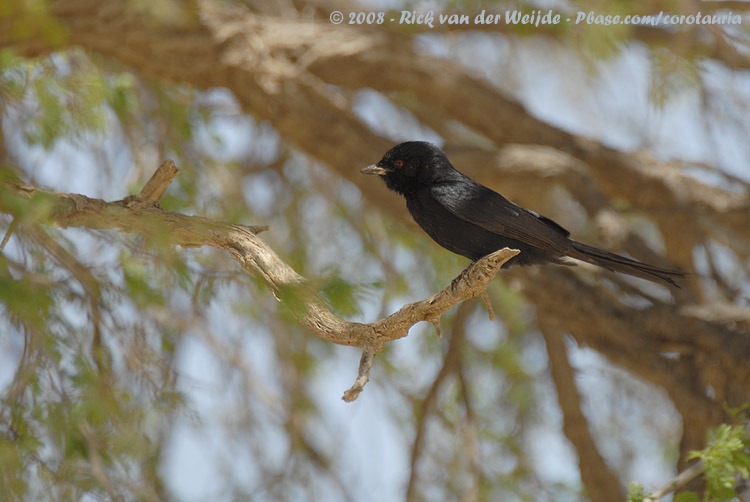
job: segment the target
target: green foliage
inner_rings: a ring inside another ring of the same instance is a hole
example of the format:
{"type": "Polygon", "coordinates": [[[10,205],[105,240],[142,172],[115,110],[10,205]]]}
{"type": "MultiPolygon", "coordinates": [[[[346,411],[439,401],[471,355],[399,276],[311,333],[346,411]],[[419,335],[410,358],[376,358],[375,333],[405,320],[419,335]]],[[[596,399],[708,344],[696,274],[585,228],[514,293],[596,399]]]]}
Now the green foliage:
{"type": "MultiPolygon", "coordinates": [[[[10,39],[18,41],[36,39],[53,46],[61,45],[67,39],[67,34],[64,25],[55,17],[50,14],[48,6],[50,2],[46,0],[4,0],[0,5],[0,22],[5,18],[11,18],[15,21],[9,26],[10,39]]],[[[3,25],[8,28],[7,24],[3,25]]]]}
{"type": "Polygon", "coordinates": [[[314,297],[314,293],[307,284],[287,284],[280,287],[276,294],[281,303],[282,310],[291,317],[288,319],[297,319],[307,314],[308,310],[308,302],[310,298],[314,297]]]}
{"type": "Polygon", "coordinates": [[[628,493],[627,502],[643,502],[645,498],[645,495],[643,491],[643,485],[635,482],[631,482],[628,487],[628,493]]]}
{"type": "Polygon", "coordinates": [[[104,90],[105,94],[105,98],[113,111],[121,122],[128,124],[138,111],[138,99],[136,95],[136,78],[130,73],[122,73],[113,75],[105,80],[106,84],[104,90]]]}
{"type": "Polygon", "coordinates": [[[108,122],[107,110],[112,110],[122,122],[132,121],[132,117],[137,111],[137,99],[135,95],[135,81],[132,75],[127,73],[109,75],[104,73],[87,58],[81,51],[73,49],[56,55],[52,59],[26,60],[14,57],[9,50],[0,50],[0,97],[17,101],[23,100],[34,104],[33,108],[27,108],[23,123],[23,129],[26,140],[31,144],[50,149],[60,139],[79,140],[90,135],[101,137],[107,132],[108,122]]]}
{"type": "Polygon", "coordinates": [[[3,306],[3,314],[9,317],[16,326],[35,326],[41,328],[50,317],[55,301],[55,292],[51,284],[40,284],[37,277],[25,275],[17,279],[11,273],[8,260],[0,254],[0,302],[3,306]]]}
{"type": "Polygon", "coordinates": [[[52,60],[46,60],[27,64],[25,69],[27,97],[36,103],[36,112],[32,120],[28,120],[25,125],[26,140],[33,144],[38,144],[48,149],[53,146],[58,139],[65,137],[81,137],[87,133],[101,135],[105,132],[106,120],[104,109],[106,91],[102,74],[94,67],[78,51],[72,51],[52,60]],[[70,71],[75,67],[77,71],[70,71]]]}
{"type": "MultiPolygon", "coordinates": [[[[736,420],[741,417],[740,423],[734,424],[723,424],[710,431],[708,443],[704,450],[690,452],[688,459],[697,459],[702,463],[704,470],[703,477],[706,482],[706,491],[702,500],[706,502],[724,502],[738,497],[735,489],[738,479],[750,480],[750,440],[745,431],[744,411],[750,406],[746,405],[728,411],[736,420]]],[[[643,491],[643,486],[637,483],[631,483],[629,487],[628,502],[642,502],[645,498],[643,491]]],[[[685,491],[674,496],[674,502],[697,502],[701,500],[697,492],[685,491]]]]}
{"type": "Polygon", "coordinates": [[[746,434],[744,424],[731,425],[723,424],[711,431],[711,437],[706,449],[691,452],[688,458],[701,460],[704,466],[707,485],[707,501],[716,502],[729,500],[737,496],[735,489],[738,477],[747,480],[750,476],[750,456],[748,452],[750,441],[746,434]]]}
{"type": "Polygon", "coordinates": [[[306,315],[308,308],[308,302],[317,297],[317,301],[322,299],[329,308],[339,316],[350,317],[359,315],[361,311],[360,304],[364,297],[367,290],[372,287],[360,284],[356,284],[346,280],[338,273],[332,272],[321,279],[302,284],[282,286],[276,294],[281,301],[281,307],[295,318],[306,315]]]}
{"type": "Polygon", "coordinates": [[[25,76],[24,68],[25,66],[24,60],[16,57],[13,52],[7,49],[0,49],[0,97],[9,101],[21,98],[24,92],[25,76]]]}
{"type": "Polygon", "coordinates": [[[699,502],[700,499],[697,493],[688,491],[686,492],[682,492],[675,495],[673,502],[699,502]]]}
{"type": "Polygon", "coordinates": [[[146,266],[142,262],[127,255],[123,254],[121,258],[122,268],[122,275],[130,297],[137,307],[141,309],[156,305],[164,305],[165,300],[159,288],[153,282],[153,276],[146,266]]]}
{"type": "Polygon", "coordinates": [[[353,316],[361,313],[358,296],[361,297],[361,288],[357,285],[345,280],[336,274],[328,277],[323,284],[322,293],[326,299],[329,306],[338,314],[344,316],[353,316]]]}
{"type": "Polygon", "coordinates": [[[666,49],[652,49],[652,65],[650,95],[653,103],[659,107],[663,107],[669,99],[675,98],[683,90],[696,87],[700,82],[700,68],[696,62],[688,60],[666,49]]]}
{"type": "MultiPolygon", "coordinates": [[[[5,210],[14,215],[16,225],[23,223],[34,223],[38,222],[47,223],[51,213],[58,201],[54,197],[44,193],[35,193],[29,198],[20,196],[14,192],[9,190],[0,191],[0,203],[5,210]]],[[[12,183],[16,182],[14,172],[0,168],[0,179],[7,180],[12,183]]]]}
{"type": "MultiPolygon", "coordinates": [[[[106,342],[103,346],[88,324],[74,328],[69,316],[77,317],[74,301],[79,296],[74,281],[53,281],[61,272],[36,248],[29,245],[25,248],[30,262],[37,263],[38,271],[27,271],[0,254],[0,300],[6,318],[16,327],[8,336],[24,336],[25,349],[12,385],[0,396],[0,500],[78,500],[95,494],[106,500],[138,500],[139,490],[128,478],[153,459],[158,459],[162,441],[157,441],[159,424],[183,406],[183,397],[171,385],[164,365],[174,354],[175,332],[166,329],[150,342],[143,337],[143,327],[118,328],[116,324],[107,324],[106,342]]],[[[142,307],[140,323],[147,319],[147,311],[168,301],[162,291],[170,281],[159,281],[158,267],[140,266],[132,256],[125,254],[123,260],[122,281],[129,300],[142,307]]],[[[102,286],[102,292],[111,302],[113,289],[102,286]]],[[[109,312],[106,300],[100,299],[100,309],[109,312]]],[[[179,273],[170,283],[180,284],[179,273]]],[[[141,471],[144,477],[153,477],[153,473],[141,471]]],[[[14,240],[23,240],[20,230],[14,240]]]]}

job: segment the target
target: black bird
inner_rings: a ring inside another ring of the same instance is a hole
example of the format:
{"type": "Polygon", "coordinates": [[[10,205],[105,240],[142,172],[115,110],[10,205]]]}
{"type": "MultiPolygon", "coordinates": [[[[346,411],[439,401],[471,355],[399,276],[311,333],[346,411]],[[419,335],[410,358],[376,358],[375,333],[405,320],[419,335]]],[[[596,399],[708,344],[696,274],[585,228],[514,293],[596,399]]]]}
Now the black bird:
{"type": "Polygon", "coordinates": [[[418,225],[434,240],[446,249],[475,261],[484,256],[504,247],[519,249],[521,253],[505,264],[530,265],[540,263],[566,264],[564,257],[571,257],[614,271],[678,287],[672,278],[683,278],[685,273],[644,263],[581,243],[569,238],[570,232],[551,219],[518,206],[499,194],[473,180],[456,170],[443,152],[436,146],[426,142],[412,141],[399,144],[388,151],[379,162],[362,169],[362,173],[382,176],[388,188],[404,196],[408,210],[418,225]]]}

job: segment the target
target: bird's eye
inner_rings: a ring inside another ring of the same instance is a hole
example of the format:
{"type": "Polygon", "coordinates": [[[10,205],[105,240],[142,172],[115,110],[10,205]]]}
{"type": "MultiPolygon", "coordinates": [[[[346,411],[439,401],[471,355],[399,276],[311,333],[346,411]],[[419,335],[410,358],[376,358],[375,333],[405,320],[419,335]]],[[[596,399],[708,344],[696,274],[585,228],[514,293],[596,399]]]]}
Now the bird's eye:
{"type": "Polygon", "coordinates": [[[403,166],[403,164],[404,164],[402,160],[396,160],[394,163],[395,167],[399,168],[403,166]]]}

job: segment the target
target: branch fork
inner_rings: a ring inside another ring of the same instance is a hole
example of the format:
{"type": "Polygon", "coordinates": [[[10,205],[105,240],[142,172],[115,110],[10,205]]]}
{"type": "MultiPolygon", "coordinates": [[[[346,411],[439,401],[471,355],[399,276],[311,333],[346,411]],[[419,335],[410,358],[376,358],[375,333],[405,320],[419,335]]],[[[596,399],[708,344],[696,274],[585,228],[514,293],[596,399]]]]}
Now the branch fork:
{"type": "Polygon", "coordinates": [[[405,337],[411,327],[421,321],[428,321],[434,325],[440,337],[442,336],[439,324],[442,315],[452,307],[466,300],[481,296],[489,311],[490,319],[495,319],[486,291],[488,284],[507,261],[518,254],[519,250],[503,248],[488,255],[474,262],[451,281],[447,287],[438,293],[424,300],[406,305],[393,314],[379,321],[369,324],[362,324],[361,327],[370,329],[375,339],[369,338],[365,341],[357,379],[352,387],[344,393],[343,400],[349,402],[356,399],[368,380],[373,358],[386,342],[405,337]]]}

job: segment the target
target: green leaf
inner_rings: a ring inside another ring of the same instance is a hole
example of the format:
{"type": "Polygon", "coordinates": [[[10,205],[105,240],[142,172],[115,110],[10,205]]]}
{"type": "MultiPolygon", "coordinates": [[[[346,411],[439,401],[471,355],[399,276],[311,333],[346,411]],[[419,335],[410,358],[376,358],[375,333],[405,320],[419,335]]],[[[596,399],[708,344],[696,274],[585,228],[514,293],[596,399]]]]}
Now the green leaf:
{"type": "Polygon", "coordinates": [[[696,492],[681,492],[674,497],[673,502],[700,502],[700,498],[696,492]]]}
{"type": "Polygon", "coordinates": [[[628,495],[627,502],[643,502],[645,496],[643,492],[643,485],[635,482],[630,482],[628,489],[628,495]]]}
{"type": "Polygon", "coordinates": [[[343,279],[337,275],[332,275],[326,279],[321,291],[329,306],[336,313],[343,316],[353,316],[361,313],[358,303],[358,296],[361,291],[359,287],[343,279]]]}
{"type": "Polygon", "coordinates": [[[722,501],[729,500],[736,497],[735,487],[737,475],[747,479],[750,472],[750,457],[745,450],[747,442],[743,425],[736,425],[722,424],[711,431],[709,443],[705,449],[691,452],[688,458],[698,458],[703,462],[705,469],[705,476],[709,500],[722,501]]]}

